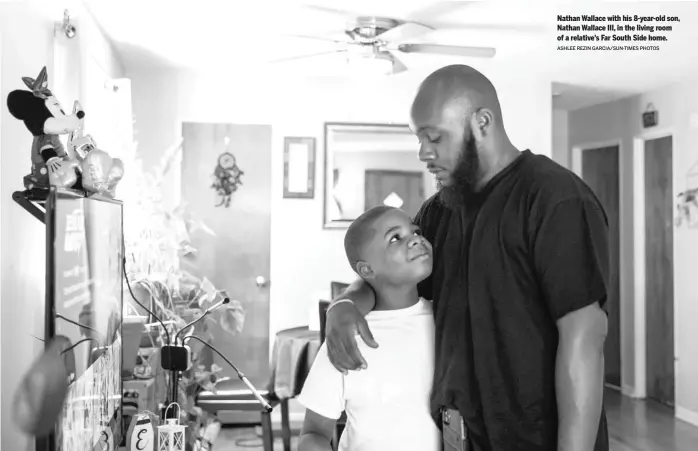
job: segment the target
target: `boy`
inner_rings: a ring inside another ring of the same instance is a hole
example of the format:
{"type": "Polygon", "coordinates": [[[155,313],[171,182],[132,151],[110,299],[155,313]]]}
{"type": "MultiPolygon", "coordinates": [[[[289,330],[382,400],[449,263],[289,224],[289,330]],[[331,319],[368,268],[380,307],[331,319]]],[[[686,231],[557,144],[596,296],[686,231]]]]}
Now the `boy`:
{"type": "Polygon", "coordinates": [[[428,277],[432,270],[432,247],[404,211],[395,208],[380,206],[367,211],[352,223],[345,237],[345,250],[352,269],[371,285],[376,294],[376,306],[366,317],[380,347],[373,350],[359,341],[368,366],[366,370],[343,375],[330,364],[325,344],[321,347],[298,399],[307,409],[298,451],[329,451],[336,420],[346,410],[347,422],[338,447],[339,451],[383,451],[391,449],[403,451],[438,451],[441,445],[441,435],[430,413],[429,402],[433,376],[434,348],[434,323],[431,303],[418,297],[417,284],[428,277]]]}

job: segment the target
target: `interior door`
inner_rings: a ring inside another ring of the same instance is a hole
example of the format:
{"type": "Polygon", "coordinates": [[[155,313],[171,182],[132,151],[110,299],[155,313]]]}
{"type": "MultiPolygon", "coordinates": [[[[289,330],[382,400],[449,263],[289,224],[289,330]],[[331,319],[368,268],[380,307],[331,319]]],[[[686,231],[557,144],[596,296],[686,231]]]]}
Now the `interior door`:
{"type": "Polygon", "coordinates": [[[599,148],[584,150],[582,160],[582,178],[592,189],[603,206],[609,222],[610,272],[607,305],[609,324],[604,353],[605,357],[605,382],[617,388],[621,388],[620,326],[619,239],[619,147],[616,145],[599,148]]]}
{"type": "Polygon", "coordinates": [[[672,136],[645,141],[645,218],[646,318],[646,367],[647,397],[671,406],[674,406],[674,328],[673,255],[672,136]]]}
{"type": "Polygon", "coordinates": [[[412,216],[416,214],[424,201],[424,181],[422,172],[397,171],[381,170],[365,170],[365,210],[381,205],[391,205],[402,209],[412,216]]]}
{"type": "MultiPolygon", "coordinates": [[[[231,299],[240,301],[246,313],[242,334],[232,336],[219,327],[213,328],[214,345],[246,375],[255,386],[264,387],[269,375],[269,296],[268,283],[270,259],[271,127],[266,125],[244,125],[205,123],[184,123],[181,190],[189,212],[202,221],[214,232],[215,237],[201,230],[193,233],[192,244],[198,251],[196,274],[209,278],[217,288],[227,290],[231,299]],[[264,278],[265,282],[258,286],[257,277],[264,278]]],[[[237,375],[220,357],[215,356],[213,361],[224,369],[222,375],[237,380],[237,375]]]]}

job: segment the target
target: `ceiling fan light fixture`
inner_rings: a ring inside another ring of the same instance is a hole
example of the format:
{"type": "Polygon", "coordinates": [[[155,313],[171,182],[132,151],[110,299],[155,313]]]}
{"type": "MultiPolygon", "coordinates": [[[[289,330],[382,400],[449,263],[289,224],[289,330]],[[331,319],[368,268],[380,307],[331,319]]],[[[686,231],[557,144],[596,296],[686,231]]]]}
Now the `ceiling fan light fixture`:
{"type": "Polygon", "coordinates": [[[393,62],[389,59],[373,57],[356,57],[348,59],[348,65],[351,73],[356,76],[364,76],[369,77],[390,75],[393,70],[393,62]]]}

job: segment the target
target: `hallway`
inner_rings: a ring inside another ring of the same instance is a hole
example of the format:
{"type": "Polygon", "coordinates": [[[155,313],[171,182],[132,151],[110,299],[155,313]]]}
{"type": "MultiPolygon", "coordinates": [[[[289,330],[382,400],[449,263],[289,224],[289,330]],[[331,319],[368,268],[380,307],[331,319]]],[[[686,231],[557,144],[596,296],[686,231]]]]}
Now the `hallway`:
{"type": "Polygon", "coordinates": [[[637,400],[623,396],[615,390],[607,389],[605,395],[605,403],[608,422],[611,447],[611,451],[695,451],[698,447],[698,428],[675,418],[671,409],[653,401],[637,400]]]}

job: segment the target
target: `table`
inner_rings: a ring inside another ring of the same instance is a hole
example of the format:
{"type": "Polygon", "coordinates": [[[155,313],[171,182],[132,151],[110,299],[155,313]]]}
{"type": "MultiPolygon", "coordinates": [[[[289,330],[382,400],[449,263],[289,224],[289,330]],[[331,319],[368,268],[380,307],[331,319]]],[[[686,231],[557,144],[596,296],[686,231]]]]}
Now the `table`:
{"type": "Polygon", "coordinates": [[[308,325],[279,331],[276,335],[273,347],[270,379],[267,388],[269,394],[279,400],[285,400],[293,398],[299,395],[315,358],[321,346],[320,337],[320,332],[309,330],[308,325]]]}

